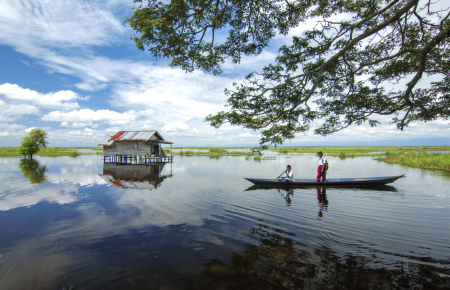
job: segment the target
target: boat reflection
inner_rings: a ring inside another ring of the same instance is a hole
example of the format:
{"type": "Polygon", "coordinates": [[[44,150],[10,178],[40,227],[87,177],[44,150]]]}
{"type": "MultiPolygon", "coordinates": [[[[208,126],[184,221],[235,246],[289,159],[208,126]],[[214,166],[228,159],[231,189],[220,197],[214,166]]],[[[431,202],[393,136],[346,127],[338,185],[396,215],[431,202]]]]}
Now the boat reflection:
{"type": "Polygon", "coordinates": [[[30,183],[30,184],[34,184],[38,185],[43,183],[47,180],[46,179],[45,173],[47,170],[45,165],[40,165],[40,164],[37,160],[31,159],[21,159],[19,163],[19,167],[24,177],[27,178],[30,183]]]}
{"type": "Polygon", "coordinates": [[[266,185],[254,185],[244,191],[269,190],[277,190],[285,200],[287,205],[290,206],[294,195],[294,189],[312,190],[316,189],[319,209],[318,217],[322,219],[324,212],[328,211],[328,205],[327,190],[343,190],[347,189],[352,190],[360,190],[369,191],[367,190],[382,191],[397,192],[397,189],[395,187],[387,185],[373,186],[368,186],[364,187],[360,186],[354,187],[345,187],[341,186],[335,187],[323,187],[301,186],[293,186],[285,187],[266,185]]]}
{"type": "Polygon", "coordinates": [[[325,244],[334,242],[329,241],[313,246],[297,241],[301,238],[292,233],[275,227],[267,226],[262,221],[249,231],[258,239],[254,244],[246,244],[244,249],[240,252],[233,252],[229,263],[224,262],[220,259],[214,258],[205,264],[205,276],[215,281],[215,289],[410,289],[412,285],[420,285],[422,289],[448,289],[450,282],[446,279],[440,278],[436,273],[441,270],[427,263],[411,263],[407,261],[399,261],[386,267],[374,266],[369,266],[373,257],[362,254],[352,255],[348,253],[342,254],[325,244]]]}
{"type": "Polygon", "coordinates": [[[110,183],[118,187],[125,189],[144,189],[151,190],[155,189],[167,178],[172,176],[171,174],[165,175],[160,175],[166,163],[160,163],[152,165],[121,165],[113,163],[103,163],[103,174],[98,174],[103,178],[110,183]]]}
{"type": "MultiPolygon", "coordinates": [[[[368,186],[358,185],[356,186],[329,186],[325,187],[328,189],[332,189],[334,188],[342,190],[343,189],[359,190],[369,191],[367,190],[374,191],[386,191],[397,192],[397,188],[393,187],[395,186],[386,185],[368,186]]],[[[324,188],[320,184],[308,186],[293,186],[285,187],[287,186],[267,185],[254,185],[244,190],[244,191],[265,190],[282,189],[280,190],[295,189],[309,189],[318,188],[316,189],[324,188]]]]}

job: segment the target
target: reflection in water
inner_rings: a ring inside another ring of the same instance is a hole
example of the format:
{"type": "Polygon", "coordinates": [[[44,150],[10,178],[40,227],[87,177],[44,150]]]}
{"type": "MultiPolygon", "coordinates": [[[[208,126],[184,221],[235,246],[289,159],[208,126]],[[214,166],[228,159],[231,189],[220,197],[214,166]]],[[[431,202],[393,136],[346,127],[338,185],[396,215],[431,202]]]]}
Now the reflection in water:
{"type": "Polygon", "coordinates": [[[227,265],[219,259],[213,259],[205,265],[205,275],[217,282],[216,288],[225,289],[408,289],[415,288],[411,285],[420,285],[419,289],[448,289],[450,285],[450,279],[440,278],[436,271],[443,271],[426,263],[422,264],[399,261],[394,265],[381,268],[371,268],[367,257],[348,254],[342,257],[331,248],[324,246],[309,247],[294,240],[295,234],[260,223],[249,232],[259,238],[259,245],[246,245],[242,252],[232,254],[231,264],[227,265]]]}
{"type": "MultiPolygon", "coordinates": [[[[397,188],[393,186],[389,185],[380,185],[374,186],[360,185],[350,186],[346,185],[348,186],[328,186],[325,188],[332,189],[339,189],[343,190],[348,189],[352,189],[352,190],[356,189],[364,191],[385,191],[398,192],[397,188]]],[[[314,185],[308,186],[301,185],[297,186],[281,187],[278,185],[252,185],[252,186],[244,190],[247,191],[262,190],[281,189],[285,190],[289,188],[292,189],[305,189],[322,188],[323,186],[314,185]]]]}
{"type": "Polygon", "coordinates": [[[19,165],[20,170],[21,170],[24,177],[28,179],[31,184],[41,184],[45,182],[46,181],[45,172],[47,171],[45,165],[40,165],[38,161],[33,159],[21,159],[19,165]]]}
{"type": "MultiPolygon", "coordinates": [[[[407,173],[410,178],[401,180],[393,186],[362,188],[327,187],[326,192],[314,187],[295,189],[295,199],[285,188],[242,192],[249,183],[241,177],[251,172],[257,177],[278,166],[278,160],[261,162],[258,166],[242,157],[224,158],[217,160],[204,157],[175,157],[174,177],[162,183],[165,173],[171,171],[168,163],[164,168],[129,165],[121,166],[110,164],[104,166],[102,157],[92,155],[75,158],[39,158],[40,163],[47,165],[46,182],[39,186],[31,185],[19,169],[19,158],[0,158],[0,178],[4,181],[0,191],[0,280],[4,279],[0,289],[61,289],[66,285],[74,285],[76,289],[299,289],[449,289],[449,254],[450,210],[449,180],[428,171],[410,169],[407,173]],[[145,184],[157,191],[143,190],[145,184]],[[324,216],[317,218],[319,208],[324,216]]],[[[340,165],[347,170],[357,170],[366,176],[375,175],[375,171],[393,175],[398,166],[355,158],[340,165]]],[[[308,164],[309,157],[298,156],[296,168],[303,170],[302,164],[308,164]]],[[[308,167],[303,172],[313,172],[308,167]]]]}
{"type": "Polygon", "coordinates": [[[328,200],[326,194],[326,188],[317,188],[317,196],[319,207],[319,212],[318,216],[321,217],[323,217],[323,212],[328,210],[328,200]]]}
{"type": "Polygon", "coordinates": [[[289,205],[291,204],[294,193],[294,189],[290,188],[283,188],[282,190],[278,189],[278,190],[283,197],[286,201],[287,205],[289,205]],[[282,191],[281,190],[285,192],[284,194],[280,192],[282,191]]]}
{"type": "Polygon", "coordinates": [[[116,186],[121,188],[146,189],[150,190],[155,189],[168,177],[172,177],[172,175],[161,175],[161,172],[165,165],[165,163],[160,163],[153,165],[120,165],[113,163],[103,163],[103,174],[99,174],[107,181],[116,186]]]}

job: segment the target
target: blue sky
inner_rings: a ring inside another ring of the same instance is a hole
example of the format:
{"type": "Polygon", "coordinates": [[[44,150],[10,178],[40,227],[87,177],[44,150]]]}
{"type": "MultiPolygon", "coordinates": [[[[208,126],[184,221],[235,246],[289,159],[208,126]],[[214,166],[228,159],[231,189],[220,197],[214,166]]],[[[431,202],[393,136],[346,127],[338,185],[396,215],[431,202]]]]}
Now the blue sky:
{"type": "MultiPolygon", "coordinates": [[[[175,142],[175,146],[258,146],[259,132],[228,126],[216,129],[203,122],[205,116],[224,110],[227,97],[223,92],[226,87],[231,88],[233,82],[240,82],[244,75],[274,60],[278,46],[273,45],[259,56],[243,57],[241,64],[224,63],[224,74],[216,76],[199,71],[186,73],[180,69],[170,67],[165,59],[155,61],[148,53],[137,50],[134,43],[130,38],[135,32],[123,21],[132,14],[134,3],[130,0],[109,0],[99,1],[1,0],[0,5],[0,101],[0,146],[18,146],[22,138],[33,128],[40,128],[48,132],[50,146],[95,146],[119,130],[158,130],[166,140],[175,142]]],[[[387,119],[381,119],[383,125],[373,129],[366,126],[352,127],[328,137],[301,134],[284,145],[312,146],[355,145],[450,145],[450,130],[449,121],[442,120],[414,124],[402,132],[396,129],[387,119]]],[[[304,24],[290,34],[298,33],[309,24],[304,24]]],[[[277,39],[277,43],[289,42],[289,38],[277,39]]]]}

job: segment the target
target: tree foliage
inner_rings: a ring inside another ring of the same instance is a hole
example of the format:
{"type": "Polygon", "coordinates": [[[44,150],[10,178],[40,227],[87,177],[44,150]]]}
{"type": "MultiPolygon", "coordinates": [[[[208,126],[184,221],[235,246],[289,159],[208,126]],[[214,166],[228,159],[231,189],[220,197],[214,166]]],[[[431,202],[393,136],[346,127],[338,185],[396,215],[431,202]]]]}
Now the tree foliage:
{"type": "Polygon", "coordinates": [[[20,148],[20,153],[25,156],[30,156],[31,160],[33,156],[33,155],[40,151],[40,147],[44,147],[48,144],[47,140],[46,142],[47,134],[44,130],[38,129],[32,129],[28,135],[24,137],[21,143],[20,148]]]}
{"type": "Polygon", "coordinates": [[[227,58],[237,64],[243,55],[259,55],[270,45],[275,45],[273,38],[278,35],[286,36],[305,21],[315,21],[314,27],[292,37],[292,41],[281,45],[275,63],[267,64],[261,71],[248,74],[241,84],[234,84],[234,88],[224,91],[229,97],[227,104],[228,110],[205,118],[210,124],[217,128],[225,123],[262,131],[261,145],[282,144],[285,140],[294,138],[296,133],[313,130],[317,135],[328,135],[353,125],[368,123],[371,127],[379,124],[379,115],[392,116],[392,121],[401,130],[413,122],[426,122],[441,118],[447,120],[450,112],[450,40],[450,17],[449,5],[447,1],[399,0],[386,1],[380,0],[208,0],[173,0],[168,3],[150,0],[146,6],[141,4],[127,21],[138,34],[134,37],[137,47],[142,50],[147,49],[155,57],[170,58],[172,66],[180,66],[188,72],[198,68],[216,74],[221,73],[221,66],[227,58]]]}

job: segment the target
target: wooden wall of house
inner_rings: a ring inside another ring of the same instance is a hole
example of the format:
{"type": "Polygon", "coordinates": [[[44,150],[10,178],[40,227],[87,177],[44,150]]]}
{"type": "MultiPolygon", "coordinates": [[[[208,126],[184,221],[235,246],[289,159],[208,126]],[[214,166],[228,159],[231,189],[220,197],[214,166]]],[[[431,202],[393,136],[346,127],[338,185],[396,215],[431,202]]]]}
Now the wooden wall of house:
{"type": "Polygon", "coordinates": [[[157,134],[155,134],[151,136],[149,140],[161,141],[161,139],[160,139],[155,135],[157,134]]]}
{"type": "Polygon", "coordinates": [[[149,144],[143,141],[119,141],[121,142],[116,142],[115,141],[114,146],[104,146],[103,148],[103,152],[105,156],[121,155],[139,155],[143,156],[146,155],[150,155],[152,150],[151,149],[152,144],[149,144]],[[134,143],[137,143],[137,147],[136,149],[134,143]]]}

